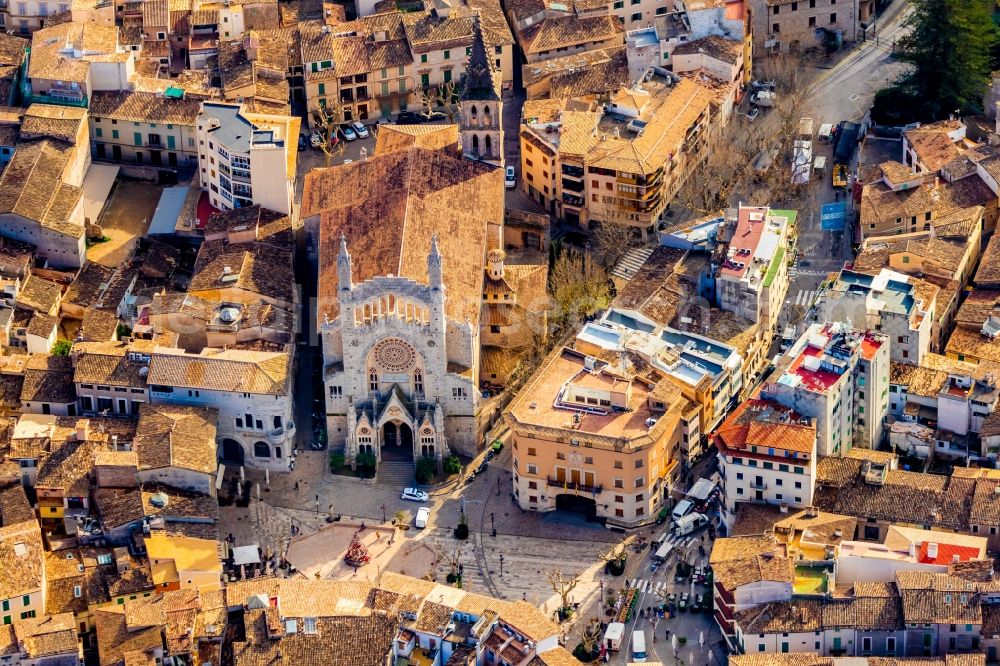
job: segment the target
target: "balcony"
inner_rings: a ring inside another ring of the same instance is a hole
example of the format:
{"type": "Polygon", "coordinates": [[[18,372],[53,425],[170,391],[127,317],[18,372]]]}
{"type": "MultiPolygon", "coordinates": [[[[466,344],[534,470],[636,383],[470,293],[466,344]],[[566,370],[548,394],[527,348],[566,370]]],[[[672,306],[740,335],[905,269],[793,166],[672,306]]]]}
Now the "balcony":
{"type": "Polygon", "coordinates": [[[564,178],[562,181],[562,186],[564,190],[568,190],[574,192],[582,192],[585,186],[582,180],[578,181],[568,180],[564,178]]]}
{"type": "Polygon", "coordinates": [[[573,195],[563,191],[562,198],[563,203],[571,206],[578,207],[582,207],[585,201],[583,197],[573,195]]]}
{"type": "Polygon", "coordinates": [[[552,488],[558,490],[573,490],[597,495],[603,492],[603,486],[599,485],[595,486],[568,480],[560,480],[554,477],[547,477],[547,484],[552,488]]]}
{"type": "Polygon", "coordinates": [[[580,179],[584,176],[584,169],[580,167],[568,165],[562,165],[562,169],[561,171],[564,176],[580,179]]]}
{"type": "Polygon", "coordinates": [[[766,482],[762,481],[751,481],[749,485],[751,489],[758,490],[766,490],[767,486],[766,482]]]}
{"type": "Polygon", "coordinates": [[[295,424],[289,420],[283,427],[276,428],[270,431],[267,435],[268,442],[272,445],[279,445],[285,442],[289,438],[294,436],[295,430],[295,424]]]}

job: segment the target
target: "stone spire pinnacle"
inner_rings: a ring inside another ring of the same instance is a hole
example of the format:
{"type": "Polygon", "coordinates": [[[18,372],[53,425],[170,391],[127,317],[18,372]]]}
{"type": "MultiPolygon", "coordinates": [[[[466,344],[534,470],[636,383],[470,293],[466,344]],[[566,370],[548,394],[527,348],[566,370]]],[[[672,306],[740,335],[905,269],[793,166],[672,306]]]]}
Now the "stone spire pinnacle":
{"type": "Polygon", "coordinates": [[[350,254],[348,250],[346,236],[342,233],[340,237],[340,244],[337,262],[339,288],[342,290],[350,290],[352,287],[352,262],[350,254]]]}
{"type": "Polygon", "coordinates": [[[487,53],[482,34],[479,12],[476,12],[473,19],[473,41],[461,95],[461,100],[499,100],[494,81],[492,61],[487,53]]]}

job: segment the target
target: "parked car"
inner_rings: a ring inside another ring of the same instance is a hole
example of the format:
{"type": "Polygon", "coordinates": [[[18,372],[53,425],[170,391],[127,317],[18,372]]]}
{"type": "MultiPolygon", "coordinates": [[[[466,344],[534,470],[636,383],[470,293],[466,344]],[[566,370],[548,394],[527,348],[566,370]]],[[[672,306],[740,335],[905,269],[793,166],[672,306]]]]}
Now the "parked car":
{"type": "Polygon", "coordinates": [[[426,120],[421,114],[414,112],[403,112],[397,115],[396,122],[398,124],[420,124],[426,120]]]}
{"type": "Polygon", "coordinates": [[[427,507],[420,507],[417,512],[414,523],[416,528],[422,529],[426,528],[430,513],[430,509],[427,507]]]}
{"type": "Polygon", "coordinates": [[[686,612],[688,608],[690,596],[689,592],[684,592],[681,596],[678,605],[678,609],[682,612],[686,612]]]}
{"type": "Polygon", "coordinates": [[[774,92],[776,88],[774,80],[752,80],[751,85],[753,91],[764,90],[770,91],[774,92]]]}
{"type": "Polygon", "coordinates": [[[752,106],[748,113],[746,115],[749,122],[755,121],[759,116],[761,112],[760,107],[756,106],[752,106]]]}
{"type": "Polygon", "coordinates": [[[775,105],[776,95],[773,91],[767,90],[760,90],[760,91],[753,93],[750,98],[750,103],[755,106],[762,107],[772,107],[775,105]]]}
{"type": "Polygon", "coordinates": [[[511,165],[506,167],[505,174],[505,187],[508,189],[512,189],[516,187],[516,172],[515,167],[511,165]]]}
{"type": "Polygon", "coordinates": [[[340,131],[341,133],[347,141],[355,141],[358,137],[352,126],[349,124],[344,124],[340,126],[340,131]]]}
{"type": "Polygon", "coordinates": [[[415,488],[405,488],[401,494],[401,499],[410,501],[425,502],[429,500],[429,495],[425,492],[415,488]]]}
{"type": "Polygon", "coordinates": [[[298,151],[304,151],[307,147],[307,143],[306,139],[304,135],[300,134],[298,140],[298,151]]]}
{"type": "Polygon", "coordinates": [[[364,124],[359,121],[355,121],[351,126],[354,130],[358,137],[364,139],[370,136],[368,128],[364,124]]]}
{"type": "Polygon", "coordinates": [[[310,145],[314,148],[318,149],[322,146],[323,140],[320,134],[313,132],[310,137],[310,145]]]}

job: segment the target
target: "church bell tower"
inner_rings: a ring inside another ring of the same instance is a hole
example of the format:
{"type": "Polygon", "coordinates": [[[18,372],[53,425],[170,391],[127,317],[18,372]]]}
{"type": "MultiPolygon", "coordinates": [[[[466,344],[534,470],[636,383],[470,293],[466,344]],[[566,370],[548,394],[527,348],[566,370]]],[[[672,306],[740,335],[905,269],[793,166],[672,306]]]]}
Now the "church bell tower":
{"type": "Polygon", "coordinates": [[[473,42],[459,100],[461,116],[460,130],[463,155],[502,167],[504,163],[504,154],[502,120],[502,100],[498,90],[499,77],[484,44],[479,17],[476,13],[473,25],[473,42]]]}

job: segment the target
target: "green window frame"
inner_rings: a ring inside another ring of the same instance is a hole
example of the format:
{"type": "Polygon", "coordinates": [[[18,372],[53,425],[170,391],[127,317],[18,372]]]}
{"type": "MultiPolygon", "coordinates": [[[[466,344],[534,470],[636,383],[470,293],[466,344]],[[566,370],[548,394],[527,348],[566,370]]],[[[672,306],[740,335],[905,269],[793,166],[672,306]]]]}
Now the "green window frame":
{"type": "Polygon", "coordinates": [[[22,606],[26,606],[30,605],[31,602],[30,595],[23,595],[22,600],[22,606]]]}
{"type": "Polygon", "coordinates": [[[103,136],[102,128],[97,127],[99,128],[95,128],[95,137],[100,138],[103,136]]]}
{"type": "Polygon", "coordinates": [[[112,138],[114,139],[118,139],[119,137],[119,131],[113,129],[112,132],[112,138]]]}
{"type": "Polygon", "coordinates": [[[427,63],[427,54],[421,54],[420,58],[420,62],[423,63],[427,63]]]}
{"type": "Polygon", "coordinates": [[[450,58],[450,50],[446,49],[443,53],[443,56],[445,60],[449,60],[450,58]]]}
{"type": "Polygon", "coordinates": [[[380,78],[385,79],[388,75],[387,68],[381,68],[380,74],[380,78]]]}
{"type": "Polygon", "coordinates": [[[167,135],[167,145],[168,149],[172,150],[175,149],[175,137],[172,135],[167,135]]]}
{"type": "Polygon", "coordinates": [[[318,94],[323,95],[327,94],[326,93],[325,88],[325,84],[323,83],[319,83],[318,86],[318,94]]]}
{"type": "Polygon", "coordinates": [[[381,82],[381,92],[384,96],[389,94],[389,85],[388,81],[385,81],[381,82]]]}
{"type": "Polygon", "coordinates": [[[425,87],[429,86],[429,74],[425,73],[421,75],[421,84],[424,88],[425,87]]]}
{"type": "Polygon", "coordinates": [[[403,75],[405,74],[405,67],[404,65],[400,65],[399,67],[398,65],[398,75],[402,76],[403,75]]]}
{"type": "Polygon", "coordinates": [[[143,145],[142,140],[142,133],[140,132],[134,132],[134,145],[137,146],[141,146],[143,145]]]}

